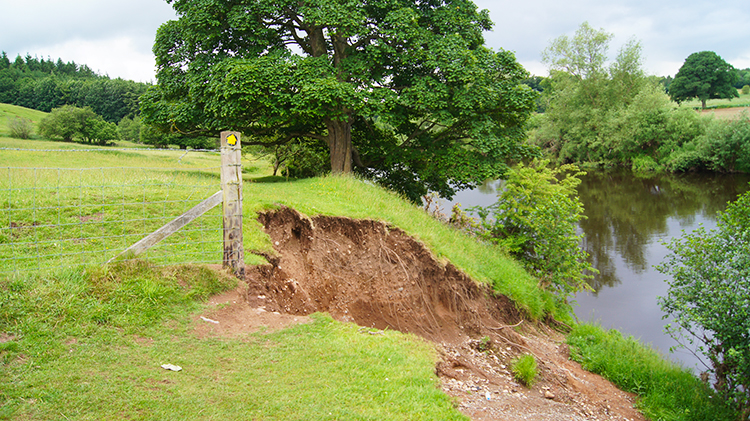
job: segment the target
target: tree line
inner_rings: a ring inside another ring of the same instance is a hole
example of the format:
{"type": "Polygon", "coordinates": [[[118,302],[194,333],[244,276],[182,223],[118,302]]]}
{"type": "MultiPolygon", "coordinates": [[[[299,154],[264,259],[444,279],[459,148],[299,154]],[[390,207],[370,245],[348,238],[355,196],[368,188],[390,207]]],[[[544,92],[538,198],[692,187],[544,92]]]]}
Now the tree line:
{"type": "Polygon", "coordinates": [[[46,112],[67,105],[83,108],[88,107],[107,122],[116,123],[126,117],[133,118],[139,114],[139,97],[147,90],[148,84],[99,75],[87,66],[61,60],[41,59],[28,55],[24,57],[18,56],[12,62],[4,51],[0,57],[0,102],[15,105],[46,112]]]}
{"type": "Polygon", "coordinates": [[[721,120],[702,115],[687,107],[677,107],[678,103],[695,97],[704,104],[707,99],[738,97],[737,84],[741,74],[715,53],[707,51],[690,54],[667,90],[658,77],[647,77],[641,67],[641,44],[634,39],[625,44],[612,61],[607,51],[613,35],[583,23],[573,37],[563,36],[553,40],[542,56],[550,71],[550,76],[542,82],[544,91],[541,99],[545,112],[534,117],[530,124],[530,141],[557,163],[582,163],[599,166],[626,166],[638,170],[750,172],[750,121],[746,118],[721,120]]]}
{"type": "MultiPolygon", "coordinates": [[[[180,133],[160,132],[140,122],[140,98],[147,90],[148,84],[99,75],[86,65],[80,65],[74,62],[33,57],[29,53],[24,57],[18,56],[12,62],[4,51],[0,56],[0,102],[51,113],[37,128],[37,132],[44,137],[66,141],[76,141],[105,145],[116,139],[148,144],[158,147],[176,145],[182,148],[213,148],[216,141],[200,136],[188,136],[180,133]]],[[[13,136],[20,138],[29,138],[33,130],[30,122],[16,119],[10,123],[13,136]]]]}

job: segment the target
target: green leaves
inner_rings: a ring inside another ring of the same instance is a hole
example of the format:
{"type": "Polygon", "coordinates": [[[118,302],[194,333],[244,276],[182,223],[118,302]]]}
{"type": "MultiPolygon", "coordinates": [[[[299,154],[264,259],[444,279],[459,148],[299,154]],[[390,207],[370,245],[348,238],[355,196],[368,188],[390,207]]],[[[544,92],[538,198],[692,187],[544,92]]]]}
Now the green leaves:
{"type": "Polygon", "coordinates": [[[670,274],[668,296],[658,298],[662,309],[678,326],[669,330],[670,334],[679,339],[683,337],[689,344],[696,344],[712,366],[712,371],[716,379],[715,388],[734,403],[738,410],[750,411],[750,228],[750,194],[745,193],[735,202],[729,204],[725,212],[719,213],[717,228],[707,232],[703,227],[666,245],[672,251],[656,269],[666,275],[670,274]]]}
{"type": "Polygon", "coordinates": [[[560,162],[585,162],[604,163],[624,161],[628,163],[632,156],[623,157],[616,153],[618,140],[610,137],[610,130],[618,131],[619,120],[625,108],[629,108],[641,90],[651,91],[641,69],[641,47],[639,41],[631,40],[622,47],[613,61],[608,65],[608,49],[613,35],[601,29],[595,30],[585,21],[576,32],[574,37],[562,36],[552,41],[543,54],[543,59],[550,69],[549,88],[545,88],[545,94],[548,104],[540,129],[535,133],[535,143],[542,145],[560,162]]]}
{"type": "Polygon", "coordinates": [[[228,128],[243,131],[250,143],[273,145],[305,138],[326,142],[331,150],[331,168],[348,170],[354,161],[357,172],[402,191],[415,201],[429,189],[451,196],[455,187],[473,185],[489,177],[498,177],[507,169],[505,162],[528,156],[523,126],[534,108],[535,92],[519,85],[529,75],[508,51],[493,52],[483,46],[482,32],[492,27],[486,11],[479,12],[471,1],[457,0],[434,3],[394,0],[233,1],[205,0],[178,0],[173,3],[181,18],[160,27],[154,49],[159,69],[157,86],[143,97],[143,121],[166,130],[214,133],[228,128]]]}
{"type": "Polygon", "coordinates": [[[700,99],[704,109],[706,100],[716,98],[729,98],[740,97],[733,85],[739,77],[734,68],[715,53],[711,51],[702,51],[690,55],[680,69],[669,87],[669,93],[673,100],[679,103],[694,97],[700,99]]]}
{"type": "Polygon", "coordinates": [[[42,120],[39,125],[39,130],[42,135],[49,138],[59,138],[65,141],[81,140],[81,141],[105,144],[109,141],[117,138],[117,128],[115,124],[104,121],[102,117],[95,114],[89,107],[81,108],[67,105],[59,108],[53,109],[51,113],[42,120]]]}
{"type": "Polygon", "coordinates": [[[510,172],[497,203],[486,208],[477,208],[482,226],[486,231],[485,238],[506,246],[510,253],[519,258],[544,286],[558,293],[563,301],[569,295],[584,289],[590,289],[586,282],[594,270],[586,260],[588,254],[580,248],[581,235],[577,235],[577,223],[583,216],[583,206],[577,196],[576,188],[580,182],[578,176],[583,174],[575,165],[564,165],[555,169],[548,168],[548,161],[539,161],[529,166],[519,165],[510,172]]]}

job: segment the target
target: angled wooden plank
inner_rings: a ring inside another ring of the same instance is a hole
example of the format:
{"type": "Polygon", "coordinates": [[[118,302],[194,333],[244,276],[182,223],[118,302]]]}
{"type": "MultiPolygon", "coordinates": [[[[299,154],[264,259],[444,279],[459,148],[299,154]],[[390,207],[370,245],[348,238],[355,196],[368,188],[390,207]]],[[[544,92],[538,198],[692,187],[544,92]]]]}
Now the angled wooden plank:
{"type": "Polygon", "coordinates": [[[149,235],[140,240],[107,262],[108,264],[122,256],[131,255],[134,257],[141,254],[161,241],[166,238],[219,204],[223,202],[223,191],[219,191],[210,197],[149,235]]]}

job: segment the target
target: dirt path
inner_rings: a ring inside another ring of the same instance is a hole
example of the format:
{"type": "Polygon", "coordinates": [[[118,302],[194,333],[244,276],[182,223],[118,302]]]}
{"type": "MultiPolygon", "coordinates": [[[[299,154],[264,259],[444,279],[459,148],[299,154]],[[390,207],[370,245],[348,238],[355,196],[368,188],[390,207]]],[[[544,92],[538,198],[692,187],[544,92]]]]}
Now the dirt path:
{"type": "Polygon", "coordinates": [[[459,410],[475,420],[645,420],[633,407],[634,397],[619,390],[601,377],[585,371],[569,359],[563,336],[543,325],[528,323],[507,297],[493,295],[489,289],[476,283],[453,266],[440,264],[425,247],[398,229],[380,222],[332,217],[307,218],[285,207],[279,211],[262,215],[260,219],[275,245],[278,256],[267,256],[271,264],[247,269],[248,287],[213,299],[214,308],[201,316],[210,321],[198,324],[200,335],[230,335],[263,329],[278,329],[293,323],[305,323],[307,315],[317,311],[329,312],[335,319],[378,329],[388,328],[416,334],[435,342],[442,358],[435,368],[445,392],[459,400],[459,410]],[[512,359],[524,353],[534,353],[540,366],[540,380],[531,390],[513,380],[509,367],[512,359]]]}

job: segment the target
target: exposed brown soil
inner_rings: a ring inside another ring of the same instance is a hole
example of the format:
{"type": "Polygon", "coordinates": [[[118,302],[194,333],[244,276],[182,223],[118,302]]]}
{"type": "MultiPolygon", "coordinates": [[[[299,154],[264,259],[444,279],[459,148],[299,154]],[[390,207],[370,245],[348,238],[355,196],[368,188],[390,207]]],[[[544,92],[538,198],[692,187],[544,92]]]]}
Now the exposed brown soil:
{"type": "Polygon", "coordinates": [[[457,399],[460,410],[474,420],[645,420],[633,407],[634,397],[619,390],[598,375],[587,372],[569,359],[563,335],[542,324],[526,322],[524,316],[507,297],[494,294],[487,286],[478,284],[449,263],[444,265],[433,257],[428,249],[399,229],[377,221],[321,216],[308,218],[290,208],[260,215],[259,219],[274,243],[277,255],[266,257],[271,264],[247,268],[247,286],[214,298],[209,309],[196,320],[200,335],[233,335],[260,329],[271,330],[307,321],[306,315],[319,311],[329,313],[338,320],[378,329],[394,329],[419,335],[435,343],[441,355],[436,370],[445,392],[457,399]],[[518,383],[510,372],[510,360],[524,353],[536,355],[540,370],[539,381],[530,389],[518,383]]]}
{"type": "Polygon", "coordinates": [[[709,109],[699,111],[703,114],[712,114],[721,119],[732,119],[737,118],[741,116],[743,112],[749,114],[750,114],[750,107],[734,107],[730,108],[709,109]]]}

